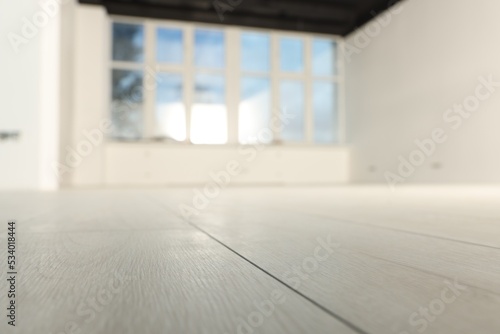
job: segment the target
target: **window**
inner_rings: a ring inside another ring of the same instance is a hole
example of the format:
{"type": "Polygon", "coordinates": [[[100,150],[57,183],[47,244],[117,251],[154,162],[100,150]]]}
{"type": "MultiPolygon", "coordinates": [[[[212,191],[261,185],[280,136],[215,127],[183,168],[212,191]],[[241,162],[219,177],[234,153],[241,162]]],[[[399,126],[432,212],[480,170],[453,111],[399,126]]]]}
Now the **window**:
{"type": "Polygon", "coordinates": [[[271,107],[271,92],[270,69],[271,57],[270,53],[271,45],[270,34],[250,32],[242,32],[240,46],[241,51],[240,64],[241,75],[240,82],[240,96],[238,108],[238,139],[239,143],[248,144],[255,144],[259,143],[268,144],[272,142],[273,138],[269,137],[261,138],[259,132],[268,127],[272,116],[271,107]]]}
{"type": "Polygon", "coordinates": [[[191,141],[195,144],[223,144],[227,142],[227,117],[225,99],[225,81],[223,75],[209,74],[197,74],[195,80],[195,95],[191,118],[191,141]]]}
{"type": "Polygon", "coordinates": [[[338,142],[339,138],[338,131],[339,126],[338,119],[338,94],[337,90],[338,82],[336,78],[337,73],[336,44],[330,40],[324,39],[313,39],[312,57],[313,79],[312,92],[314,123],[314,142],[320,144],[325,144],[338,142]]]}
{"type": "Polygon", "coordinates": [[[249,72],[262,72],[267,73],[270,69],[270,39],[269,34],[247,32],[243,32],[241,35],[241,60],[240,64],[242,70],[249,72]]]}
{"type": "Polygon", "coordinates": [[[320,37],[310,34],[287,33],[239,28],[222,28],[215,26],[153,20],[121,19],[111,24],[112,43],[111,52],[111,116],[114,126],[113,138],[123,140],[155,139],[170,142],[201,144],[271,144],[275,143],[292,144],[334,144],[342,141],[339,131],[343,126],[339,118],[342,81],[335,38],[320,37]]]}
{"type": "Polygon", "coordinates": [[[113,26],[113,60],[118,61],[141,62],[143,61],[144,53],[143,47],[144,41],[144,33],[142,25],[116,23],[113,26]]]}
{"type": "Polygon", "coordinates": [[[219,69],[223,69],[225,56],[224,53],[225,49],[224,44],[224,35],[223,31],[216,30],[196,29],[195,32],[195,63],[197,68],[219,69]]]}
{"type": "Polygon", "coordinates": [[[156,31],[156,38],[157,44],[156,55],[157,61],[161,63],[180,64],[183,62],[184,53],[183,48],[183,32],[181,29],[165,28],[158,28],[156,31]]]}
{"type": "Polygon", "coordinates": [[[304,68],[304,53],[303,40],[296,38],[292,38],[284,37],[280,39],[280,67],[281,71],[286,72],[302,72],[304,68]]]}
{"type": "Polygon", "coordinates": [[[313,53],[312,51],[313,74],[316,76],[332,76],[336,74],[336,45],[333,41],[329,40],[319,39],[313,39],[313,53]]]}
{"type": "Polygon", "coordinates": [[[190,126],[191,142],[195,144],[227,144],[228,136],[227,109],[226,104],[225,61],[225,43],[224,32],[221,30],[195,29],[194,47],[195,63],[194,98],[193,106],[191,112],[191,121],[190,126]]]}
{"type": "Polygon", "coordinates": [[[338,141],[337,125],[337,115],[335,114],[337,97],[336,86],[334,83],[327,81],[315,81],[313,84],[313,100],[314,122],[314,141],[317,143],[333,143],[338,141]]]}
{"type": "Polygon", "coordinates": [[[112,83],[112,95],[111,118],[114,125],[114,131],[113,135],[115,138],[132,139],[137,139],[142,137],[143,127],[143,119],[144,99],[142,87],[143,83],[144,38],[144,30],[143,25],[115,23],[112,32],[113,36],[112,55],[113,64],[111,77],[112,83]]]}
{"type": "Polygon", "coordinates": [[[181,74],[173,73],[169,74],[161,73],[158,78],[158,83],[156,95],[155,133],[156,138],[161,137],[181,142],[186,140],[186,117],[185,106],[183,102],[183,80],[181,74]]]}
{"type": "Polygon", "coordinates": [[[299,142],[304,140],[304,116],[305,112],[304,89],[304,83],[298,80],[282,80],[280,83],[280,104],[282,107],[282,112],[285,112],[291,116],[288,123],[283,125],[283,130],[281,135],[281,139],[286,142],[299,142]]]}
{"type": "Polygon", "coordinates": [[[239,116],[238,118],[239,124],[238,128],[239,142],[244,144],[271,143],[272,138],[263,139],[259,139],[259,131],[268,127],[271,119],[271,100],[270,83],[268,78],[253,77],[250,76],[241,78],[241,97],[239,105],[239,116]]]}

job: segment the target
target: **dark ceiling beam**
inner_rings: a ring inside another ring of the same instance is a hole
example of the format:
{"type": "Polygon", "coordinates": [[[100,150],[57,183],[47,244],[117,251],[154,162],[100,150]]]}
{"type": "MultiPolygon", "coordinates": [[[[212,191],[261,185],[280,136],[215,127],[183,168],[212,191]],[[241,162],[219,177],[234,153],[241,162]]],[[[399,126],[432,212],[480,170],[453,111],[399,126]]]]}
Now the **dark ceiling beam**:
{"type": "Polygon", "coordinates": [[[105,6],[109,14],[198,22],[217,24],[267,28],[272,29],[322,33],[340,35],[344,36],[356,30],[401,0],[78,0],[83,3],[99,4],[105,6]],[[219,14],[214,6],[215,1],[224,6],[223,21],[221,21],[219,14]]]}
{"type": "MultiPolygon", "coordinates": [[[[303,10],[318,8],[325,10],[330,10],[334,9],[341,10],[352,10],[357,8],[356,1],[339,2],[335,1],[313,0],[241,0],[235,7],[266,7],[264,6],[285,8],[289,6],[294,7],[300,6],[303,10]]],[[[129,0],[125,2],[129,2],[159,4],[177,6],[183,5],[203,8],[212,7],[213,0],[129,0]]],[[[221,0],[221,1],[229,4],[238,2],[238,0],[221,0]]]]}
{"type": "Polygon", "coordinates": [[[358,16],[353,25],[349,28],[349,33],[356,31],[359,28],[363,26],[392,7],[403,0],[385,0],[383,1],[377,1],[368,6],[363,7],[360,11],[362,14],[358,16]]]}
{"type": "Polygon", "coordinates": [[[292,17],[285,15],[265,15],[252,13],[238,7],[231,11],[224,12],[224,21],[221,21],[216,11],[213,7],[208,10],[191,9],[188,5],[190,1],[183,2],[183,5],[173,6],[164,5],[169,2],[164,2],[160,5],[152,2],[147,3],[138,1],[126,2],[119,0],[102,0],[103,4],[110,14],[119,15],[134,16],[200,22],[216,24],[233,25],[274,29],[345,35],[347,26],[352,25],[351,21],[345,19],[341,20],[335,20],[330,17],[328,19],[314,18],[313,19],[292,17]]]}
{"type": "MultiPolygon", "coordinates": [[[[337,22],[352,23],[355,19],[355,11],[356,7],[351,3],[345,4],[333,2],[316,1],[278,0],[239,0],[217,0],[231,8],[226,12],[234,12],[238,11],[248,15],[271,15],[274,17],[279,16],[300,19],[323,19],[337,22]]],[[[214,1],[208,0],[121,0],[117,2],[126,3],[132,3],[148,5],[152,5],[160,7],[169,7],[173,9],[215,11],[214,1]]],[[[109,1],[102,0],[103,4],[109,1]]]]}
{"type": "Polygon", "coordinates": [[[98,5],[102,5],[103,3],[103,1],[101,0],[80,0],[80,3],[89,4],[98,5]]]}
{"type": "Polygon", "coordinates": [[[339,21],[343,22],[355,20],[355,6],[351,5],[340,5],[336,3],[330,3],[310,1],[289,1],[275,0],[271,1],[253,0],[243,0],[240,5],[235,8],[235,11],[239,10],[258,13],[294,17],[298,17],[312,19],[329,19],[332,21],[339,21]]]}

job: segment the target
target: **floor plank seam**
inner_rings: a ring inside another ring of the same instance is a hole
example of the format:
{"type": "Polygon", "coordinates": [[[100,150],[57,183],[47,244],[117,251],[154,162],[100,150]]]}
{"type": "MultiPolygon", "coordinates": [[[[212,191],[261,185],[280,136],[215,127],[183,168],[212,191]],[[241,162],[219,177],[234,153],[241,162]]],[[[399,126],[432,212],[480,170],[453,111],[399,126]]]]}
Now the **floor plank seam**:
{"type": "MultiPolygon", "coordinates": [[[[444,279],[453,281],[457,277],[451,277],[427,270],[416,267],[406,264],[379,257],[362,251],[357,251],[357,253],[362,254],[368,257],[389,263],[400,266],[427,274],[443,278],[444,279]]],[[[468,287],[483,291],[496,296],[500,297],[500,293],[489,289],[468,283],[467,284],[468,287]]]]}
{"type": "MultiPolygon", "coordinates": [[[[371,227],[385,230],[389,230],[402,233],[426,237],[442,240],[454,242],[493,249],[500,250],[500,247],[476,243],[467,241],[428,234],[412,231],[405,230],[383,226],[367,223],[356,221],[338,218],[326,215],[309,213],[310,212],[300,212],[300,214],[308,215],[325,219],[333,220],[341,223],[348,224],[352,224],[371,227]]],[[[271,209],[278,209],[275,207],[271,209]]]]}
{"type": "Polygon", "coordinates": [[[211,239],[227,249],[242,259],[278,282],[287,288],[303,298],[321,310],[334,318],[343,324],[347,327],[360,334],[370,334],[356,325],[325,307],[306,295],[290,286],[290,285],[280,279],[268,271],[247,258],[236,251],[213,236],[208,232],[198,226],[192,222],[179,215],[173,210],[162,203],[155,201],[155,202],[159,203],[161,207],[169,211],[186,223],[199,231],[207,236],[211,239]]]}

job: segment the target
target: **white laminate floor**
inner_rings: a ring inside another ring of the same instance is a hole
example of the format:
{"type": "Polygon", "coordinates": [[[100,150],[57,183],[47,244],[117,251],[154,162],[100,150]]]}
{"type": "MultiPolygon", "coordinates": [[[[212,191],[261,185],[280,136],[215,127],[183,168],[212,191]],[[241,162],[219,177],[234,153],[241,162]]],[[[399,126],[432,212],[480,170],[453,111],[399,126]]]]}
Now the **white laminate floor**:
{"type": "Polygon", "coordinates": [[[7,308],[7,222],[15,219],[17,228],[16,327],[8,326],[5,310],[0,325],[0,333],[160,334],[306,333],[435,334],[499,334],[500,328],[500,187],[404,187],[392,192],[384,187],[271,187],[222,189],[203,198],[192,188],[88,190],[65,190],[57,192],[0,192],[0,302],[2,311],[7,308]]]}

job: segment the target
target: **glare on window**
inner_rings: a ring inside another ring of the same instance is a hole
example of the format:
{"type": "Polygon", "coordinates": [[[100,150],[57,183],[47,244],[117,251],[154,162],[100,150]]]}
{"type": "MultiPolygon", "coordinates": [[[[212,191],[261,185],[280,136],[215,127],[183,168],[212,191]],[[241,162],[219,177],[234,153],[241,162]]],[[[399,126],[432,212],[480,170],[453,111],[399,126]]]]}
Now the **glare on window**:
{"type": "Polygon", "coordinates": [[[198,74],[195,79],[195,100],[191,112],[190,132],[191,136],[191,142],[195,144],[225,144],[228,138],[227,131],[227,113],[225,99],[225,85],[224,76],[220,75],[212,75],[198,74]]]}
{"type": "Polygon", "coordinates": [[[184,141],[186,138],[186,123],[185,106],[183,100],[183,86],[182,75],[178,74],[162,74],[158,76],[158,83],[156,97],[156,122],[155,137],[161,137],[178,141],[184,141]]]}
{"type": "Polygon", "coordinates": [[[271,112],[271,102],[270,81],[266,78],[244,77],[241,82],[241,100],[239,105],[238,128],[238,132],[239,142],[243,144],[268,143],[272,142],[272,138],[266,132],[265,136],[263,132],[270,128],[271,112]]]}

